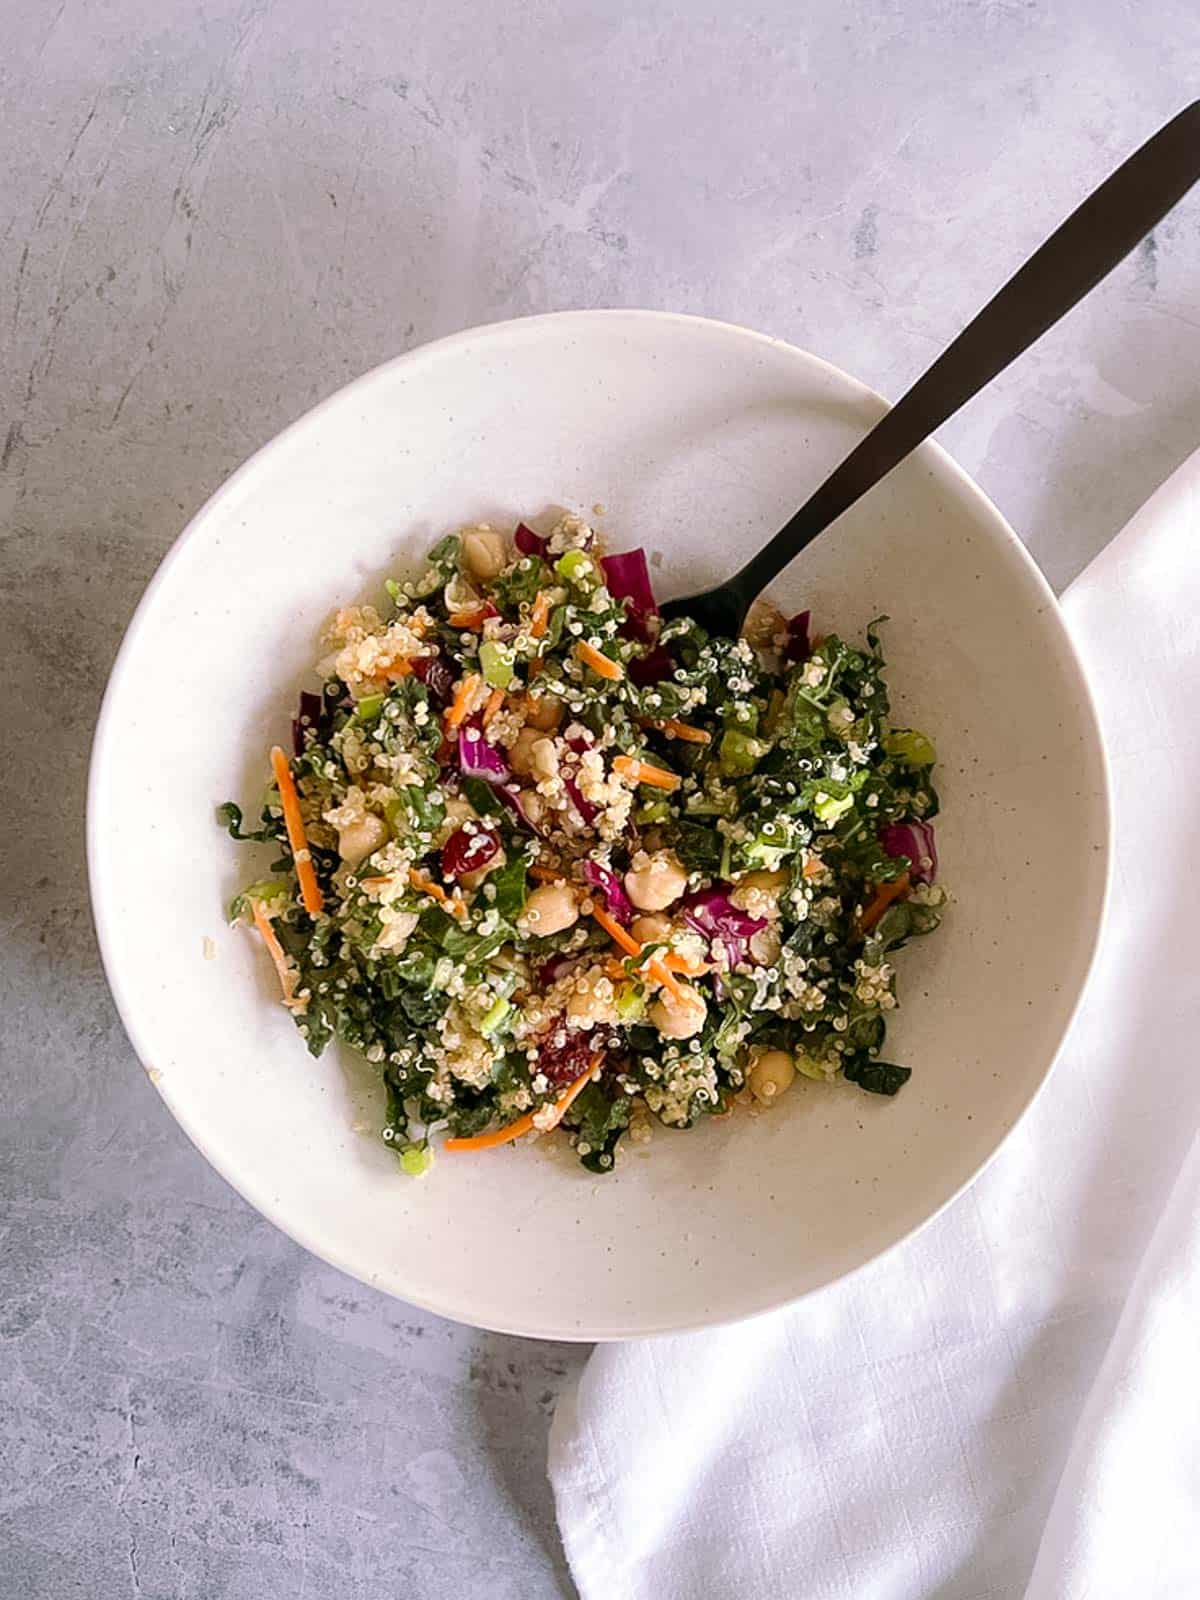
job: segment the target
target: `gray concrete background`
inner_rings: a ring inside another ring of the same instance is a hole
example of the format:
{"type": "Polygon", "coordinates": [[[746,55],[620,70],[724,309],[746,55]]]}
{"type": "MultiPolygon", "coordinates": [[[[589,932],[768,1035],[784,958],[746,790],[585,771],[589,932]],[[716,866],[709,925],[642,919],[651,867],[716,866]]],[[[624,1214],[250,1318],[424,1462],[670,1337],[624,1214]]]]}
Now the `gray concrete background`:
{"type": "MultiPolygon", "coordinates": [[[[542,1465],[547,1414],[584,1352],[472,1333],[384,1299],[311,1260],[226,1190],[172,1124],[129,1050],[97,966],[86,901],[81,815],[88,744],[106,672],[140,590],[186,518],[253,448],[349,376],[425,339],[483,320],[576,305],[642,305],[705,312],[784,335],[895,395],[1090,185],[1198,90],[1200,39],[1194,0],[789,0],[491,5],[445,0],[286,5],[282,0],[7,0],[0,51],[0,490],[4,762],[0,873],[3,907],[0,1300],[0,1595],[9,1600],[128,1596],[231,1600],[569,1596],[542,1465]]],[[[1070,319],[943,434],[1007,514],[1061,586],[1200,439],[1200,201],[1193,199],[1070,319]]]]}

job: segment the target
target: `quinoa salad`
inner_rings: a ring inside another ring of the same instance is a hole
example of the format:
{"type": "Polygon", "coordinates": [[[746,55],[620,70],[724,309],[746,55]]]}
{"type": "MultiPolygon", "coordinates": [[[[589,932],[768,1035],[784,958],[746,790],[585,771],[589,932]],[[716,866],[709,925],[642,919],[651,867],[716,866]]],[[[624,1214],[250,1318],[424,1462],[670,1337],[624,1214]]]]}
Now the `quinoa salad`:
{"type": "Polygon", "coordinates": [[[566,514],[544,533],[471,525],[440,540],[415,580],[386,582],[387,605],[339,609],[326,635],[320,691],[302,694],[289,753],[273,748],[259,828],[247,830],[233,802],[218,811],[231,835],[276,846],[270,874],[238,895],[230,915],[256,932],[275,967],[284,1003],[314,1057],[336,1036],[378,1067],[387,1095],[382,1137],[410,1176],[426,1172],[439,1148],[458,1158],[558,1129],[591,1172],[612,1171],[621,1139],[776,1104],[799,1077],[848,1091],[894,1096],[910,1071],[882,1058],[887,1018],[897,1005],[894,951],[938,926],[945,897],[936,881],[934,747],[923,733],[891,723],[878,620],[853,644],[759,600],[740,639],[711,637],[690,620],[661,621],[643,550],[606,555],[586,521],[566,514]]]}

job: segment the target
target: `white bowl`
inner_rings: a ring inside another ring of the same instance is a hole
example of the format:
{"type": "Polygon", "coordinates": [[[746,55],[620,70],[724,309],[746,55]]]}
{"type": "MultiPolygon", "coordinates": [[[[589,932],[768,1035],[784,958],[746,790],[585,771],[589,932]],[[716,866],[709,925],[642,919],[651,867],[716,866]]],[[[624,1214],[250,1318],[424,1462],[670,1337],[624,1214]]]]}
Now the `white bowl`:
{"type": "Polygon", "coordinates": [[[1108,871],[1106,771],[1088,691],[1053,597],[1021,544],[986,498],[938,447],[925,445],[799,561],[775,591],[787,608],[812,607],[817,629],[858,633],[881,612],[898,712],[934,736],[941,754],[939,847],[953,906],[940,933],[899,955],[902,1008],[889,1029],[887,1057],[912,1065],[913,1077],[895,1101],[803,1081],[772,1113],[656,1135],[603,1180],[588,1175],[555,1143],[439,1159],[425,1180],[405,1180],[375,1133],[381,1105],[372,1071],[330,1053],[314,1063],[273,995],[270,968],[252,937],[225,926],[224,907],[262,858],[217,830],[213,807],[232,796],[254,814],[271,742],[286,739],[289,715],[318,655],[318,634],[334,603],[370,594],[447,529],[476,518],[506,524],[555,503],[592,511],[615,549],[642,544],[659,553],[662,597],[718,581],[777,527],[884,409],[884,401],[839,371],[788,345],[732,326],[665,314],[617,311],[546,316],[465,332],[386,364],[343,389],[255,455],[195,517],[148,588],[113,671],[96,737],[89,800],[89,856],[96,920],[109,979],[133,1044],[174,1115],[207,1158],[254,1205],[309,1249],[362,1280],[445,1315],[492,1329],[565,1339],[606,1339],[699,1327],[770,1309],[850,1273],[930,1219],[992,1156],[1045,1079],[1081,992],[1098,932],[1108,871]]]}

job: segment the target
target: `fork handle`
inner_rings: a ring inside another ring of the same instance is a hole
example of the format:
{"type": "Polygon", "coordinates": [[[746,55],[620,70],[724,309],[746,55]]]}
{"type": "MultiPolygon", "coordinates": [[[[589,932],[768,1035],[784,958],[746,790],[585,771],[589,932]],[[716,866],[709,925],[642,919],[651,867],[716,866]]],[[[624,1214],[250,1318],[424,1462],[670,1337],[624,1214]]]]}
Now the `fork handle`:
{"type": "Polygon", "coordinates": [[[740,570],[733,582],[749,604],[808,544],[1086,295],[1162,218],[1200,178],[1200,102],[1189,105],[1121,165],[1045,242],[853,450],[773,539],[740,570]]]}

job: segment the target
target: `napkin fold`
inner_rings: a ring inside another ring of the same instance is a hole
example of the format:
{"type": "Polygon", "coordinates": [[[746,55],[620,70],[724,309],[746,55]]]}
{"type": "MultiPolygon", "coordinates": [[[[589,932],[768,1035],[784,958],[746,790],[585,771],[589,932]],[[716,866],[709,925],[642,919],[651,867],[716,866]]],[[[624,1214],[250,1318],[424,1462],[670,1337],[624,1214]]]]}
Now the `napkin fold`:
{"type": "Polygon", "coordinates": [[[848,1281],[777,1313],[715,1332],[600,1347],[558,1409],[550,1438],[550,1469],[564,1544],[583,1600],[1120,1600],[1196,1600],[1200,1595],[1200,1026],[1200,936],[1200,453],[1183,465],[1068,591],[1063,607],[1092,684],[1113,773],[1115,866],[1110,912],[1086,998],[1046,1089],[985,1174],[923,1232],[848,1281]]]}

